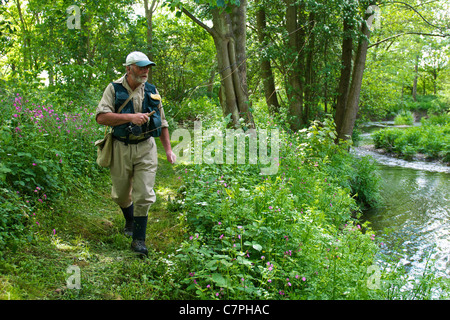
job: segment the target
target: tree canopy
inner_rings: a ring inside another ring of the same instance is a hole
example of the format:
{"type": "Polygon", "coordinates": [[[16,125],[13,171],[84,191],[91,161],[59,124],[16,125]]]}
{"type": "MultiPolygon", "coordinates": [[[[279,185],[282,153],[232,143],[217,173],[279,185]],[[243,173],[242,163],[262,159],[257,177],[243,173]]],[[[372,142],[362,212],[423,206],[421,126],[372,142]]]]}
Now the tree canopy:
{"type": "Polygon", "coordinates": [[[86,95],[97,99],[89,92],[102,90],[107,84],[124,72],[122,64],[127,54],[134,50],[145,51],[157,64],[151,79],[160,89],[169,104],[175,106],[205,95],[219,106],[224,116],[230,116],[236,126],[244,121],[249,126],[255,126],[252,114],[256,106],[265,105],[266,112],[286,115],[291,130],[298,130],[326,113],[334,114],[340,138],[346,139],[352,132],[356,117],[384,117],[410,99],[415,102],[421,96],[432,95],[449,99],[449,4],[445,1],[436,1],[302,0],[215,1],[211,0],[182,1],[178,0],[156,1],[117,0],[111,1],[45,1],[1,0],[0,27],[0,78],[3,87],[40,88],[61,94],[70,101],[86,95]],[[80,25],[70,27],[69,20],[77,18],[80,25]]]}

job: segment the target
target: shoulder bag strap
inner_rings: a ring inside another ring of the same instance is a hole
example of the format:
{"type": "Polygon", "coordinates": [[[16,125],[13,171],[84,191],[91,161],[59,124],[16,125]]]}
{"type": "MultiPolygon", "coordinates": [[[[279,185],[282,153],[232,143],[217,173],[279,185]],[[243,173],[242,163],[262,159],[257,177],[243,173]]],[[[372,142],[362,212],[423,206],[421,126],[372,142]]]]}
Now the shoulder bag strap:
{"type": "Polygon", "coordinates": [[[138,91],[140,87],[141,86],[138,86],[127,99],[121,106],[118,110],[117,113],[120,113],[122,110],[127,104],[135,95],[138,91]]]}

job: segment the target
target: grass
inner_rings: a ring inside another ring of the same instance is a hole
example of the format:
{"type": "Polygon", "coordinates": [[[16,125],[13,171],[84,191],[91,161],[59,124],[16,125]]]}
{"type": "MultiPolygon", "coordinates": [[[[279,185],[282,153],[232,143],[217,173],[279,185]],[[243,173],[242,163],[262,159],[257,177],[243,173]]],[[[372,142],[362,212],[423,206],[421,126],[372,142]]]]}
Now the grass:
{"type": "Polygon", "coordinates": [[[108,179],[101,183],[101,187],[89,192],[77,192],[62,200],[58,200],[47,212],[41,214],[40,224],[35,231],[35,237],[26,245],[20,247],[14,252],[9,252],[4,260],[0,261],[0,299],[168,299],[166,285],[172,280],[168,273],[170,263],[167,259],[168,255],[174,251],[182,240],[183,231],[176,214],[168,210],[168,202],[169,196],[173,198],[180,184],[180,180],[175,173],[175,167],[167,162],[162,145],[157,138],[159,162],[155,189],[158,199],[150,210],[147,231],[147,245],[149,249],[149,259],[139,259],[129,248],[130,240],[121,234],[124,223],[121,211],[110,199],[110,184],[108,179]],[[73,274],[66,271],[71,264],[80,267],[81,289],[67,289],[66,280],[73,274]],[[56,234],[51,233],[54,227],[56,234]]]}

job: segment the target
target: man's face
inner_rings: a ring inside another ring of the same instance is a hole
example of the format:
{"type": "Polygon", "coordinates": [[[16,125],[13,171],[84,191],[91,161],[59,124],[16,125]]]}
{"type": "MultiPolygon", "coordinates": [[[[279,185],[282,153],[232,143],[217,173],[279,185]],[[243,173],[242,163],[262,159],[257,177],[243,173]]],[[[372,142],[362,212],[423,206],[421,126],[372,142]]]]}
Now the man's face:
{"type": "Polygon", "coordinates": [[[150,66],[140,67],[134,64],[130,66],[130,70],[129,75],[132,77],[133,81],[134,81],[140,84],[147,82],[148,74],[150,66]]]}

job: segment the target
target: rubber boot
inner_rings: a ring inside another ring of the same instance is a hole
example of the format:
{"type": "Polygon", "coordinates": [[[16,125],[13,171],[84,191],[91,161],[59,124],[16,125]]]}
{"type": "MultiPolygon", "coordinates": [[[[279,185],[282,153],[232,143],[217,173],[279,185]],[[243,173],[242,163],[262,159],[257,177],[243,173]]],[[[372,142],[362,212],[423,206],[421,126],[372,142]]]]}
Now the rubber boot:
{"type": "Polygon", "coordinates": [[[121,208],[122,211],[125,219],[125,226],[123,230],[124,235],[128,237],[132,237],[133,233],[133,226],[134,224],[133,215],[134,210],[133,209],[133,204],[127,208],[121,208]]]}
{"type": "Polygon", "coordinates": [[[143,217],[134,217],[133,220],[133,233],[132,237],[133,239],[131,245],[131,249],[135,252],[143,255],[148,256],[148,250],[145,244],[146,232],[146,230],[148,218],[147,216],[143,217]]]}

